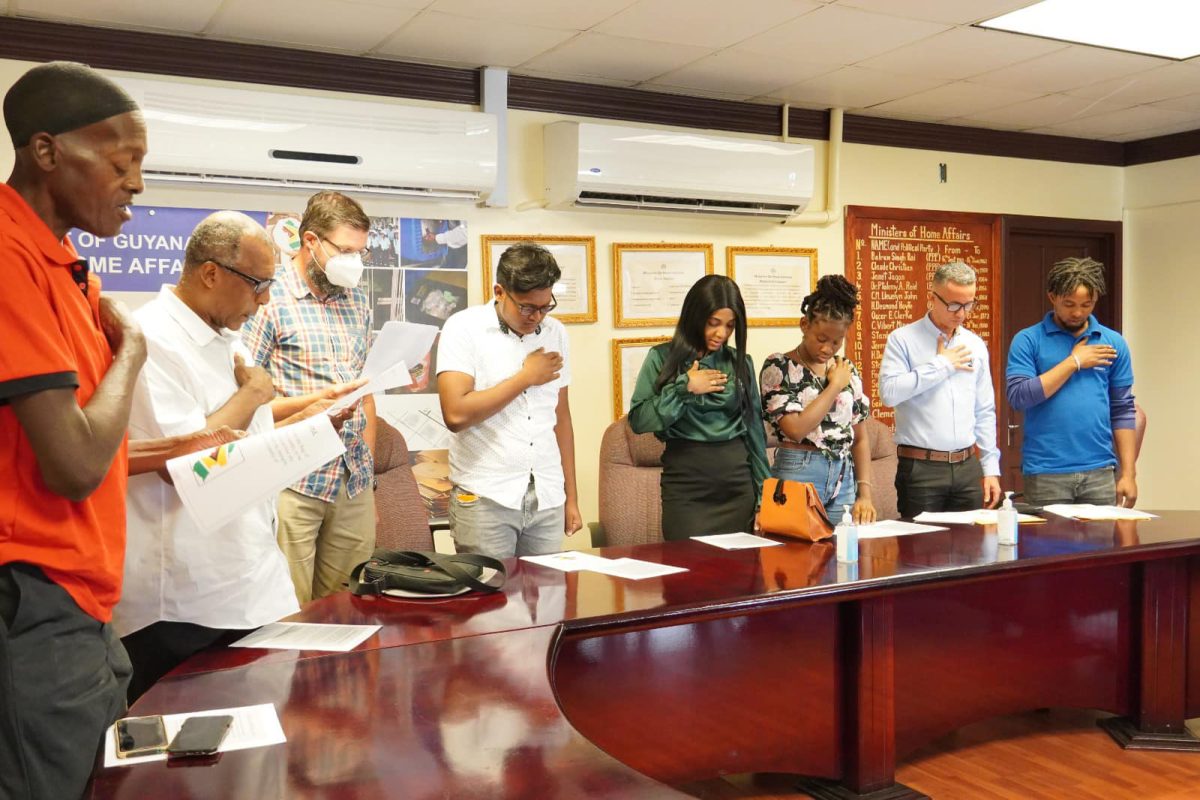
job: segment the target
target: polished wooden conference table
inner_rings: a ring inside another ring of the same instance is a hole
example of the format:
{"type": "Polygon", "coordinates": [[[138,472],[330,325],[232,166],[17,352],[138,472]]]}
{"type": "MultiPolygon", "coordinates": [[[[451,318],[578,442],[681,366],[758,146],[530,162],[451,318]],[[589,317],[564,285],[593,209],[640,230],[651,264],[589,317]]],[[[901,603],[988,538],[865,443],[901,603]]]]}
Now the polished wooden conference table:
{"type": "Polygon", "coordinates": [[[201,653],[156,685],[131,709],[134,714],[173,713],[274,702],[288,743],[222,754],[214,763],[174,765],[163,762],[97,771],[88,796],[95,798],[682,798],[672,785],[749,772],[793,773],[817,797],[919,798],[924,795],[894,782],[895,764],[923,745],[972,721],[1038,707],[1082,707],[1113,712],[1106,729],[1124,746],[1196,749],[1183,720],[1200,715],[1200,512],[1165,512],[1154,522],[1082,522],[1060,519],[1022,527],[1018,548],[999,547],[992,527],[956,525],[939,532],[863,541],[858,566],[838,565],[830,543],[727,552],[692,540],[597,551],[686,567],[688,572],[639,581],[552,570],[514,561],[502,593],[451,599],[405,600],[338,595],[307,605],[294,621],[380,624],[381,631],[349,654],[224,648],[201,653]]]}

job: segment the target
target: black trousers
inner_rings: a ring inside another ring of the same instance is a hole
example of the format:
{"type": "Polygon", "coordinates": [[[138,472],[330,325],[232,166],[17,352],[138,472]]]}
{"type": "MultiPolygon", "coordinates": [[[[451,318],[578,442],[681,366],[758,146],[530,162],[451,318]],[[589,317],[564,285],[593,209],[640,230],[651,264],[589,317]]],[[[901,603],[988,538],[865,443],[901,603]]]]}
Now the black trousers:
{"type": "Polygon", "coordinates": [[[192,655],[213,645],[226,644],[248,633],[244,630],[215,629],[184,622],[159,621],[126,636],[121,639],[129,655],[133,671],[128,690],[128,701],[131,705],[157,681],[192,655]]]}
{"type": "Polygon", "coordinates": [[[700,442],[668,438],[662,459],[663,471],[660,480],[663,537],[667,540],[680,540],[696,535],[743,532],[752,530],[754,511],[757,504],[748,451],[742,437],[724,442],[700,442]]]}
{"type": "Polygon", "coordinates": [[[976,455],[972,455],[966,460],[957,464],[899,457],[895,482],[898,498],[898,509],[901,517],[911,518],[923,512],[960,511],[977,510],[983,505],[982,478],[982,467],[976,455]]]}
{"type": "Polygon", "coordinates": [[[82,796],[109,726],[126,711],[125,696],[131,665],[110,624],[103,624],[81,610],[69,594],[36,567],[22,562],[0,565],[0,798],[24,800],[71,800],[82,796]]]}

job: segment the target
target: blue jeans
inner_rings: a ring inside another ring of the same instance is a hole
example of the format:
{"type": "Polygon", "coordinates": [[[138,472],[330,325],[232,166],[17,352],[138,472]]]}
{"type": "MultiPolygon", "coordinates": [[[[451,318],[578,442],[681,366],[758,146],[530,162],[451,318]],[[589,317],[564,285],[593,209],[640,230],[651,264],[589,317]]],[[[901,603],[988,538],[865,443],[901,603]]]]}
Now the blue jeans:
{"type": "Polygon", "coordinates": [[[1049,473],[1023,475],[1023,491],[1025,500],[1032,505],[1042,506],[1052,504],[1081,504],[1112,505],[1116,503],[1115,480],[1115,470],[1111,466],[1085,472],[1053,474],[1049,473]]]}
{"type": "Polygon", "coordinates": [[[557,553],[563,549],[565,518],[565,505],[539,510],[532,477],[524,495],[521,509],[510,509],[486,497],[474,495],[457,485],[452,492],[449,507],[449,516],[456,548],[460,552],[477,553],[499,558],[557,553]]]}
{"type": "Polygon", "coordinates": [[[856,483],[852,458],[848,456],[840,459],[832,459],[820,452],[792,449],[781,447],[776,450],[772,476],[783,480],[805,482],[813,484],[831,522],[835,525],[843,518],[843,506],[852,506],[856,499],[856,483]]]}

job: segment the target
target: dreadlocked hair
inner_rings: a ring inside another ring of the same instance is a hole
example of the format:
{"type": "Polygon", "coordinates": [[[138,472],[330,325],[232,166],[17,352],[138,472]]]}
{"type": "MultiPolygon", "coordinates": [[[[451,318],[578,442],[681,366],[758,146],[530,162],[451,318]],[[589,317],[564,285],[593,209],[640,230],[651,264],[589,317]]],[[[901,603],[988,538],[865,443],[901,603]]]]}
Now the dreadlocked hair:
{"type": "Polygon", "coordinates": [[[1051,294],[1061,297],[1072,294],[1081,286],[1085,287],[1094,298],[1100,297],[1106,290],[1103,264],[1088,257],[1067,257],[1055,263],[1048,272],[1047,281],[1047,289],[1051,294]]]}
{"type": "Polygon", "coordinates": [[[854,320],[855,309],[859,304],[857,287],[841,275],[825,275],[818,280],[815,291],[805,297],[801,305],[801,312],[810,322],[818,318],[822,318],[837,322],[850,322],[854,320]]]}

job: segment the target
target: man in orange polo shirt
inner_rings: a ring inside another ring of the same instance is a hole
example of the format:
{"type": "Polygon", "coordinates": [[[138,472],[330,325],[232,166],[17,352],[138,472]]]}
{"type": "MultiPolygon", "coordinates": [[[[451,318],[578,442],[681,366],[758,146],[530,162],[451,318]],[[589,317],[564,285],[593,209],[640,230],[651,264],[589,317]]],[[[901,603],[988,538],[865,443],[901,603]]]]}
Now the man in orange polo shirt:
{"type": "Polygon", "coordinates": [[[0,189],[0,449],[0,723],[0,797],[68,799],[82,795],[105,729],[123,712],[129,661],[108,622],[120,592],[125,533],[126,431],[135,381],[147,353],[141,331],[121,307],[100,295],[100,287],[65,235],[75,227],[102,237],[114,236],[130,217],[130,202],[143,188],[141,164],[147,148],[145,125],[134,101],[114,83],[83,65],[55,62],[30,69],[5,95],[2,112],[16,152],[13,173],[0,189]]]}

